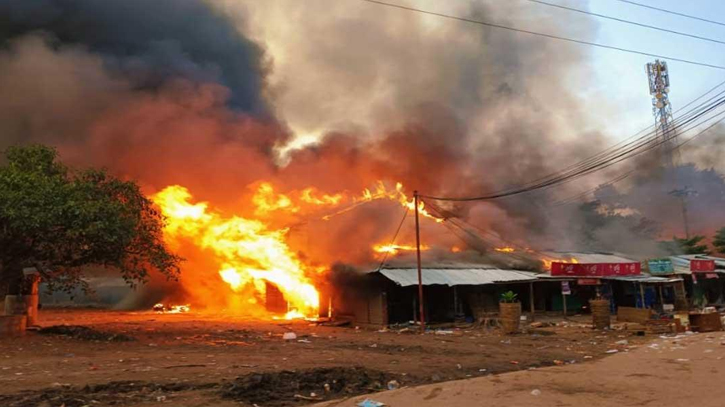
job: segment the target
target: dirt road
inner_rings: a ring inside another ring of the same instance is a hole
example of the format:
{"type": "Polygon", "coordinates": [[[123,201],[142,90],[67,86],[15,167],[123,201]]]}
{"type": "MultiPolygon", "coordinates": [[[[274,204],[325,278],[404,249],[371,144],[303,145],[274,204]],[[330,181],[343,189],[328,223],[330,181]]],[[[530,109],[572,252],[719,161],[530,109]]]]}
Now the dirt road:
{"type": "Polygon", "coordinates": [[[616,342],[645,343],[650,337],[638,337],[626,332],[593,331],[578,324],[540,329],[513,336],[503,336],[496,331],[468,328],[425,334],[357,330],[352,327],[324,327],[302,321],[292,323],[243,319],[225,315],[136,313],[80,310],[44,310],[40,318],[44,326],[81,325],[110,335],[111,340],[81,334],[79,338],[28,332],[24,337],[0,338],[0,405],[60,407],[150,405],[169,403],[175,406],[234,405],[272,407],[305,404],[383,389],[391,379],[407,386],[484,376],[561,364],[588,364],[607,355],[609,349],[625,349],[616,342]],[[284,332],[295,332],[296,340],[283,340],[284,332]],[[132,337],[132,341],[119,341],[119,334],[132,337]]]}
{"type": "MultiPolygon", "coordinates": [[[[497,405],[534,407],[539,406],[606,407],[623,406],[673,406],[721,407],[725,405],[725,388],[722,384],[725,379],[725,333],[718,332],[713,334],[684,335],[675,339],[658,339],[652,343],[622,352],[590,364],[577,364],[518,372],[480,378],[434,384],[379,393],[367,396],[393,407],[488,406],[497,405]]],[[[353,406],[366,397],[359,397],[354,399],[318,404],[318,407],[342,407],[353,406]]]]}

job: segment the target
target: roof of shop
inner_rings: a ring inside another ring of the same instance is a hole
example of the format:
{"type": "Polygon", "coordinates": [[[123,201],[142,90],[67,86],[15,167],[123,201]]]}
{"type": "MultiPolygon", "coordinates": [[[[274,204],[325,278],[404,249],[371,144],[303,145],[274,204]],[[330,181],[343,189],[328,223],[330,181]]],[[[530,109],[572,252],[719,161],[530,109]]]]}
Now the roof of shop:
{"type": "Polygon", "coordinates": [[[690,269],[690,260],[715,260],[715,273],[725,273],[725,259],[722,258],[704,255],[678,255],[676,256],[671,256],[670,258],[672,262],[675,274],[684,274],[688,275],[692,273],[690,269]]]}
{"type": "Polygon", "coordinates": [[[620,276],[616,276],[596,277],[602,279],[622,281],[636,282],[649,283],[672,283],[677,282],[683,280],[680,278],[662,277],[647,275],[649,274],[640,274],[642,275],[620,276]]]}
{"type": "Polygon", "coordinates": [[[554,259],[561,259],[566,260],[572,258],[576,259],[577,262],[582,263],[629,263],[638,261],[619,254],[602,252],[570,252],[548,251],[542,252],[542,254],[554,259]]]}
{"type": "MultiPolygon", "coordinates": [[[[524,282],[535,281],[537,278],[537,273],[514,270],[504,270],[491,266],[485,266],[478,265],[474,266],[468,266],[431,268],[427,267],[422,269],[422,280],[424,285],[445,285],[449,286],[466,285],[482,285],[513,282],[524,282]]],[[[382,275],[401,286],[410,286],[418,284],[417,268],[384,268],[377,271],[382,275]]]]}

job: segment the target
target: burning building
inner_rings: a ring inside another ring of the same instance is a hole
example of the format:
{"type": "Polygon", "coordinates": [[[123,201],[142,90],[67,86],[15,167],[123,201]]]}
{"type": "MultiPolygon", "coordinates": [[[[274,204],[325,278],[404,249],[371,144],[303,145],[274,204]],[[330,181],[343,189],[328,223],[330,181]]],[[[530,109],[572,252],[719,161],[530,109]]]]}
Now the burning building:
{"type": "MultiPolygon", "coordinates": [[[[0,1],[0,88],[13,97],[0,100],[1,148],[16,143],[48,143],[58,148],[64,161],[76,167],[103,166],[121,177],[136,180],[169,220],[164,238],[185,260],[178,284],[156,278],[124,303],[149,308],[159,302],[268,316],[267,304],[277,312],[291,316],[324,314],[328,303],[320,295],[337,266],[360,269],[410,249],[413,241],[409,218],[401,222],[402,213],[413,208],[412,190],[447,196],[511,188],[607,146],[605,135],[591,130],[581,138],[581,128],[590,129],[591,110],[583,107],[567,78],[593,75],[585,50],[552,43],[537,37],[512,36],[395,12],[385,13],[369,4],[315,0],[303,2],[200,0],[133,0],[100,2],[92,0],[46,0],[37,2],[0,1]],[[398,224],[403,226],[396,242],[390,243],[398,224]]],[[[535,270],[539,261],[520,260],[518,246],[542,247],[554,240],[569,248],[585,241],[606,250],[608,245],[647,241],[639,232],[601,221],[602,211],[585,212],[567,205],[554,209],[541,205],[568,191],[565,185],[553,195],[546,191],[504,200],[444,206],[445,212],[507,242],[493,246],[467,234],[444,229],[450,225],[428,207],[421,208],[423,244],[431,261],[460,260],[470,250],[532,264],[513,267],[483,260],[504,270],[535,270]],[[599,229],[580,227],[591,222],[599,229]]],[[[595,24],[583,21],[562,26],[513,2],[441,4],[459,15],[484,16],[491,21],[505,20],[515,14],[551,31],[596,32],[595,24]]]]}

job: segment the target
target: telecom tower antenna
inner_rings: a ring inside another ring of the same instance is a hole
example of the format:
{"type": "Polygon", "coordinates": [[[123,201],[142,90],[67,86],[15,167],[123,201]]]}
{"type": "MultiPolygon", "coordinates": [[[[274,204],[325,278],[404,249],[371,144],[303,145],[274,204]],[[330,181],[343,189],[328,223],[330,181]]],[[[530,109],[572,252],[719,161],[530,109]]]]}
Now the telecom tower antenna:
{"type": "Polygon", "coordinates": [[[670,83],[668,67],[666,62],[658,59],[653,62],[646,64],[646,70],[648,77],[650,95],[652,96],[653,114],[655,118],[655,123],[656,139],[661,143],[661,148],[665,165],[671,167],[675,165],[676,154],[677,134],[673,121],[672,110],[668,96],[670,89],[670,83]]]}

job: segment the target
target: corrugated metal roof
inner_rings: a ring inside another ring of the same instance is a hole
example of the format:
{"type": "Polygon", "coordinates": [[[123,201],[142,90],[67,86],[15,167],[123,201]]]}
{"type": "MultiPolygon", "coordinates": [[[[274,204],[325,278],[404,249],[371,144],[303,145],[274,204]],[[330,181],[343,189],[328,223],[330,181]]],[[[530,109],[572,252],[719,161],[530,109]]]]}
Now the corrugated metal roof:
{"type": "Polygon", "coordinates": [[[645,274],[640,275],[626,276],[618,276],[598,277],[598,278],[611,280],[624,281],[634,282],[653,283],[672,283],[677,282],[683,280],[680,278],[658,277],[645,274]]]}
{"type": "MultiPolygon", "coordinates": [[[[422,280],[424,285],[445,285],[449,286],[464,285],[483,285],[510,282],[523,282],[536,280],[537,273],[513,270],[502,270],[494,267],[482,266],[472,268],[424,268],[422,271],[422,280]]],[[[379,273],[401,286],[410,286],[418,284],[417,268],[382,268],[379,273]]]]}
{"type": "Polygon", "coordinates": [[[678,255],[676,256],[671,256],[670,258],[672,262],[675,274],[679,274],[688,275],[692,274],[690,267],[690,260],[715,260],[715,273],[725,273],[725,259],[717,257],[702,255],[678,255]]]}
{"type": "Polygon", "coordinates": [[[627,258],[622,255],[611,253],[589,252],[568,252],[546,251],[543,254],[555,259],[565,259],[574,258],[580,263],[629,263],[638,261],[628,258],[627,258]]]}

